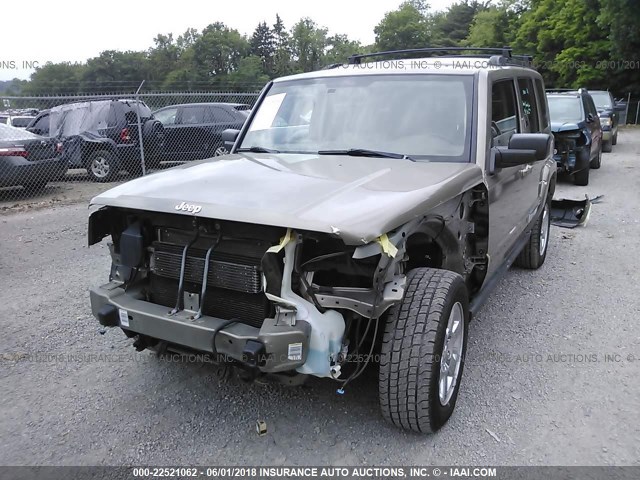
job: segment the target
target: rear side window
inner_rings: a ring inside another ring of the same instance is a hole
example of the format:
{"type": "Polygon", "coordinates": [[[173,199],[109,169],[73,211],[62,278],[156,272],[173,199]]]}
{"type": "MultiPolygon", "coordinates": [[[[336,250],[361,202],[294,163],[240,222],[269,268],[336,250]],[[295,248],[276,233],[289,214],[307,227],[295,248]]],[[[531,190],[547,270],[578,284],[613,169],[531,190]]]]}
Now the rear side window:
{"type": "Polygon", "coordinates": [[[523,128],[524,132],[536,133],[540,131],[539,122],[538,108],[532,79],[528,78],[519,78],[518,80],[520,104],[523,115],[523,128]]]}
{"type": "Polygon", "coordinates": [[[513,80],[503,80],[494,83],[492,89],[492,97],[491,104],[492,110],[491,114],[494,145],[507,145],[512,134],[519,131],[516,98],[513,80]]]}
{"type": "Polygon", "coordinates": [[[204,106],[195,106],[191,107],[184,107],[182,110],[181,121],[180,123],[185,125],[196,124],[200,124],[204,123],[204,116],[205,110],[204,106]]]}
{"type": "Polygon", "coordinates": [[[207,109],[207,116],[205,120],[208,122],[221,123],[232,122],[236,121],[232,114],[228,112],[224,109],[220,107],[211,107],[207,109]]]}
{"type": "Polygon", "coordinates": [[[117,121],[116,110],[115,106],[113,105],[114,104],[110,105],[109,111],[107,117],[107,127],[114,127],[117,125],[117,121]]]}

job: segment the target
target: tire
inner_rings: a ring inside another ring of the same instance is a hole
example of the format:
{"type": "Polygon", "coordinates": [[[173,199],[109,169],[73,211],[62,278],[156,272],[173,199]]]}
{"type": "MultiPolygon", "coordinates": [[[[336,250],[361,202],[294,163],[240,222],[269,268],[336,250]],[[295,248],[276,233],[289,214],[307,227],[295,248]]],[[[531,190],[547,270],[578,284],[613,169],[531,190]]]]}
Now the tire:
{"type": "Polygon", "coordinates": [[[225,155],[229,153],[228,149],[223,145],[220,145],[214,150],[213,155],[215,157],[225,155]]]}
{"type": "Polygon", "coordinates": [[[145,155],[151,157],[160,155],[164,149],[165,139],[165,133],[164,126],[158,121],[154,119],[148,119],[142,126],[143,143],[145,150],[145,155]]]}
{"type": "Polygon", "coordinates": [[[550,227],[551,209],[551,203],[549,199],[535,224],[528,242],[515,260],[514,264],[519,267],[527,269],[537,269],[543,265],[545,261],[548,248],[550,227]]]}
{"type": "Polygon", "coordinates": [[[574,173],[573,176],[575,185],[582,186],[587,186],[589,183],[589,175],[590,169],[588,165],[587,167],[574,173]]]}
{"type": "Polygon", "coordinates": [[[617,145],[617,138],[618,134],[617,132],[613,135],[612,140],[612,145],[617,145]]]}
{"type": "Polygon", "coordinates": [[[35,181],[33,182],[27,183],[23,185],[23,189],[29,194],[38,194],[44,191],[48,183],[47,181],[35,181]]]}
{"type": "Polygon", "coordinates": [[[612,140],[608,141],[603,141],[602,144],[602,152],[604,152],[608,153],[612,152],[612,140]]]}
{"type": "Polygon", "coordinates": [[[601,167],[602,151],[602,146],[598,152],[597,157],[590,162],[590,169],[598,169],[601,167]]]}
{"type": "Polygon", "coordinates": [[[468,322],[468,293],[462,277],[451,271],[427,268],[415,268],[408,273],[405,293],[402,301],[391,309],[387,317],[381,351],[379,374],[379,396],[382,413],[385,419],[400,428],[423,433],[433,433],[442,427],[452,414],[457,400],[467,344],[468,322]],[[450,388],[440,388],[440,370],[445,357],[451,360],[458,356],[457,362],[450,362],[450,388]],[[458,322],[452,338],[450,325],[452,319],[458,322]],[[443,350],[446,338],[447,350],[443,350]]]}
{"type": "Polygon", "coordinates": [[[86,170],[93,181],[103,183],[113,181],[119,170],[118,162],[115,156],[110,152],[106,150],[96,150],[88,157],[86,170]]]}

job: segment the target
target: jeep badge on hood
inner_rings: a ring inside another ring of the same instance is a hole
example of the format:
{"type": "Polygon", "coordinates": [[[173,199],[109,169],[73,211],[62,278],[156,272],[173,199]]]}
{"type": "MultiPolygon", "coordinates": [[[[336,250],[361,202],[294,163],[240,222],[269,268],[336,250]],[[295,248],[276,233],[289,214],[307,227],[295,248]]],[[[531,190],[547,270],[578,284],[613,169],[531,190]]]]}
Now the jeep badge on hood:
{"type": "Polygon", "coordinates": [[[195,214],[199,213],[202,209],[202,206],[193,204],[188,204],[184,202],[181,203],[175,206],[175,210],[188,212],[191,213],[195,214]]]}

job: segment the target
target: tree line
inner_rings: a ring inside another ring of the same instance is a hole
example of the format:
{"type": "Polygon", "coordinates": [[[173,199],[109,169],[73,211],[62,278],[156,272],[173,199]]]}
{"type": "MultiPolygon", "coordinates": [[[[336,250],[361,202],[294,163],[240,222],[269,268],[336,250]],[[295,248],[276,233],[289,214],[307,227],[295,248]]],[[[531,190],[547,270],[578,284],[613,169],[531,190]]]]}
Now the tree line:
{"type": "Polygon", "coordinates": [[[387,13],[374,28],[375,44],[363,45],[344,34],[332,34],[309,18],[303,18],[288,29],[277,14],[273,23],[260,22],[249,37],[220,22],[211,23],[201,31],[191,28],[176,37],[172,34],[158,34],[154,39],[154,45],[145,51],[104,51],[82,63],[48,63],[38,68],[28,80],[14,80],[0,84],[0,93],[7,95],[43,95],[77,93],[107,93],[132,92],[144,78],[146,91],[208,91],[212,90],[255,91],[271,78],[319,69],[329,64],[342,63],[353,53],[435,46],[479,47],[511,45],[516,53],[529,53],[550,87],[587,87],[612,90],[620,95],[627,91],[640,92],[640,9],[634,0],[461,0],[441,12],[432,11],[425,0],[407,0],[395,10],[387,13]]]}

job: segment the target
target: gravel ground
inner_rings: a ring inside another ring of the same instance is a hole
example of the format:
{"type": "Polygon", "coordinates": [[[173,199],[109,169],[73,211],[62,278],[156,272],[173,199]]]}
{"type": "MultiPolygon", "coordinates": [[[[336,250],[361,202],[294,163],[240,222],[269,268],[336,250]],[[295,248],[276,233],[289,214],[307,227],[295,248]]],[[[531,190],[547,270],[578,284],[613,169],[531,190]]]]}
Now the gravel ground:
{"type": "Polygon", "coordinates": [[[390,464],[603,465],[640,464],[640,335],[637,273],[640,268],[639,220],[640,130],[623,130],[613,154],[604,154],[602,169],[593,172],[589,187],[560,183],[556,197],[606,196],[594,207],[588,227],[571,230],[552,228],[547,264],[535,272],[511,269],[470,327],[469,349],[458,406],[449,423],[434,437],[402,432],[386,424],[380,416],[374,374],[357,381],[340,397],[333,382],[315,379],[299,388],[244,383],[236,378],[224,379],[212,365],[161,360],[147,352],[136,353],[118,329],[109,329],[103,335],[90,312],[87,288],[106,279],[109,261],[105,243],[86,248],[87,204],[54,205],[46,209],[0,211],[0,305],[7,307],[0,319],[0,393],[0,464],[53,465],[188,464],[390,464]],[[266,420],[269,434],[259,438],[253,427],[258,419],[266,420]]]}

